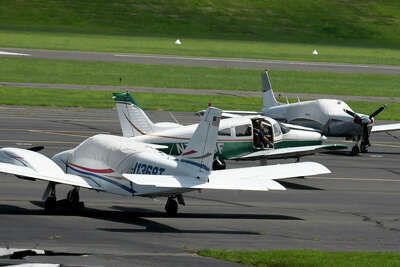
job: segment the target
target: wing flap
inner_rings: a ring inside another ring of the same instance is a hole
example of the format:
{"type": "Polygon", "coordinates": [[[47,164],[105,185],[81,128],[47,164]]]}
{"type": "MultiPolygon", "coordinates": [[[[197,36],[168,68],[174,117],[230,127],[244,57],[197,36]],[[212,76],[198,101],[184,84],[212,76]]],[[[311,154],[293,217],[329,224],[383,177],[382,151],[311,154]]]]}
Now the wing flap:
{"type": "Polygon", "coordinates": [[[149,186],[170,188],[201,189],[213,189],[236,190],[250,190],[257,191],[280,190],[286,190],[283,186],[274,181],[262,178],[254,177],[247,179],[241,179],[233,178],[228,180],[217,177],[210,177],[209,181],[205,182],[192,177],[167,175],[145,175],[127,174],[123,174],[124,177],[135,184],[149,186]]]}
{"type": "Polygon", "coordinates": [[[313,162],[299,162],[301,163],[278,164],[274,165],[251,167],[246,168],[232,169],[220,170],[211,172],[210,179],[212,175],[216,175],[225,179],[229,180],[229,177],[241,177],[246,180],[249,175],[253,177],[262,177],[273,180],[300,177],[327,174],[331,173],[330,170],[323,165],[319,163],[313,162]]]}

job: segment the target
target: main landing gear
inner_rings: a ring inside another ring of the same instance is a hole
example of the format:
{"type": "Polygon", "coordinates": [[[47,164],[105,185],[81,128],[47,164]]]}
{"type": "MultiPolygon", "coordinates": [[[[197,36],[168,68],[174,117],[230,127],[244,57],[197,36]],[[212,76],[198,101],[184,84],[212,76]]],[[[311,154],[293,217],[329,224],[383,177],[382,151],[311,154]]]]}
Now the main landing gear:
{"type": "Polygon", "coordinates": [[[185,205],[185,203],[182,195],[180,193],[179,195],[173,196],[168,197],[165,207],[166,214],[171,217],[176,216],[178,211],[178,203],[181,205],[185,205]],[[176,198],[177,200],[174,199],[176,198]]]}
{"type": "Polygon", "coordinates": [[[215,157],[215,160],[213,162],[212,169],[215,170],[221,170],[226,169],[226,164],[224,160],[222,159],[217,158],[219,157],[215,157]]]}
{"type": "Polygon", "coordinates": [[[79,193],[79,188],[75,187],[67,193],[67,198],[63,200],[57,201],[56,196],[56,190],[55,185],[57,185],[53,182],[49,182],[49,183],[43,196],[44,199],[45,197],[44,208],[45,206],[45,211],[49,213],[52,213],[56,211],[58,207],[61,207],[67,209],[71,211],[76,211],[84,207],[84,203],[80,202],[79,193]]]}

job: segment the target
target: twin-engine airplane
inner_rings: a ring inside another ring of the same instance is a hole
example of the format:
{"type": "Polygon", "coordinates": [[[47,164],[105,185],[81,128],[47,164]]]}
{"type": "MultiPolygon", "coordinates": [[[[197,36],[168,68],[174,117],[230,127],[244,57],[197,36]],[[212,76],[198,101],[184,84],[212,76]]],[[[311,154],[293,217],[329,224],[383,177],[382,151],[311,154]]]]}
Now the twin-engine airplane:
{"type": "Polygon", "coordinates": [[[169,197],[164,208],[168,215],[176,215],[178,208],[177,198],[179,204],[184,204],[182,193],[195,190],[206,189],[253,190],[265,191],[272,190],[286,190],[283,186],[274,180],[294,177],[316,175],[330,173],[329,169],[318,163],[308,162],[225,170],[211,171],[221,113],[221,110],[211,107],[206,112],[188,144],[181,156],[177,157],[170,156],[157,150],[160,146],[141,143],[124,137],[108,135],[97,135],[89,138],[73,149],[56,154],[52,159],[34,151],[16,148],[0,148],[0,172],[16,175],[17,177],[30,180],[43,180],[49,182],[43,196],[45,200],[45,209],[49,211],[56,209],[56,184],[65,184],[75,187],[66,195],[71,208],[78,208],[82,202],[79,201],[79,187],[128,196],[152,197],[163,196],[169,197]]]}
{"type": "Polygon", "coordinates": [[[325,136],[332,137],[344,137],[348,139],[352,139],[354,143],[351,154],[355,155],[361,152],[365,153],[371,145],[369,139],[370,133],[395,131],[400,130],[400,123],[381,125],[374,125],[374,118],[385,109],[386,105],[379,108],[370,115],[361,114],[354,112],[344,101],[333,99],[321,99],[287,104],[279,103],[275,97],[270,82],[267,70],[262,73],[263,107],[260,113],[248,111],[223,111],[226,113],[236,115],[261,114],[272,117],[278,121],[307,127],[321,131],[325,136]]]}
{"type": "MultiPolygon", "coordinates": [[[[224,169],[226,168],[225,160],[229,159],[240,160],[250,160],[267,159],[288,158],[293,157],[298,158],[305,155],[309,155],[321,150],[330,150],[347,148],[346,146],[333,144],[321,144],[326,138],[318,131],[309,128],[293,125],[282,124],[271,118],[260,115],[255,115],[251,116],[239,116],[227,119],[222,119],[220,125],[218,133],[215,158],[213,165],[213,170],[224,169]],[[265,134],[265,138],[259,137],[260,129],[265,134]]],[[[114,93],[114,97],[121,126],[124,137],[132,137],[133,140],[142,142],[169,146],[163,152],[173,155],[180,155],[191,138],[198,124],[187,125],[187,126],[169,122],[153,123],[145,113],[138,105],[129,93],[114,93]]]]}

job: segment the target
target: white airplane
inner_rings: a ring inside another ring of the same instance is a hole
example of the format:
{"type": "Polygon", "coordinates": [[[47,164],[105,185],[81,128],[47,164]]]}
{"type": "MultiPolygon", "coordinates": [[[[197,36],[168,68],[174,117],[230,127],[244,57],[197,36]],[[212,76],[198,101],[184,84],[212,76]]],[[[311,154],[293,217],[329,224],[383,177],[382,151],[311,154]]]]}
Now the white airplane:
{"type": "Polygon", "coordinates": [[[177,157],[170,156],[157,150],[160,146],[136,142],[124,137],[108,135],[97,135],[87,139],[75,148],[57,154],[50,159],[35,151],[17,148],[0,148],[0,172],[11,174],[24,179],[49,181],[48,185],[43,195],[46,211],[54,211],[57,205],[56,196],[56,184],[63,184],[73,186],[73,190],[68,191],[67,200],[71,208],[75,209],[84,206],[79,200],[79,188],[84,188],[127,196],[135,196],[150,197],[164,196],[168,197],[165,208],[168,215],[176,215],[178,208],[178,204],[185,204],[181,193],[195,190],[206,189],[253,190],[265,191],[272,190],[285,190],[284,186],[273,180],[295,177],[315,175],[330,173],[328,169],[319,163],[309,162],[213,171],[211,170],[221,112],[221,110],[210,107],[203,117],[192,138],[181,156],[177,157]]]}
{"type": "MultiPolygon", "coordinates": [[[[347,148],[346,146],[334,144],[322,144],[326,137],[322,135],[320,131],[300,126],[282,124],[271,118],[260,115],[255,115],[251,116],[237,116],[233,118],[222,119],[218,133],[215,160],[213,164],[213,170],[226,169],[225,160],[258,160],[284,158],[298,158],[302,156],[313,154],[318,151],[325,150],[334,150],[347,148]],[[268,134],[263,142],[255,128],[264,128],[268,134]]],[[[131,137],[137,141],[168,146],[163,152],[173,155],[180,155],[183,151],[187,143],[191,138],[198,124],[187,125],[186,126],[175,123],[164,122],[158,123],[153,123],[129,93],[114,93],[114,98],[124,138],[125,137],[131,137]]]]}
{"type": "Polygon", "coordinates": [[[384,110],[386,105],[379,108],[370,115],[367,115],[354,112],[344,101],[333,99],[322,99],[286,104],[278,102],[275,97],[271,86],[267,69],[262,75],[263,105],[261,112],[241,111],[223,111],[226,113],[234,115],[262,114],[271,117],[279,121],[297,125],[307,127],[321,131],[325,136],[332,137],[344,137],[347,139],[352,139],[354,143],[351,154],[355,155],[361,152],[366,153],[371,144],[369,139],[370,133],[394,131],[400,130],[400,123],[381,125],[378,126],[374,125],[374,117],[384,110]]]}

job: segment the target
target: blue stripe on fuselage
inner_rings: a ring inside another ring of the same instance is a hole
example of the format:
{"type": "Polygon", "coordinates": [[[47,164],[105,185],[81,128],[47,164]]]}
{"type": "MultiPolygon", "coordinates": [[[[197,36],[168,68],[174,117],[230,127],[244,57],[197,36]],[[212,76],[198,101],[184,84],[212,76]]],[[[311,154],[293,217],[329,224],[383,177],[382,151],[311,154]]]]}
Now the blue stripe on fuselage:
{"type": "Polygon", "coordinates": [[[184,159],[181,159],[176,161],[179,161],[193,165],[201,168],[207,171],[210,171],[210,169],[206,166],[203,164],[197,162],[191,161],[184,159]]]}
{"type": "Polygon", "coordinates": [[[110,183],[121,188],[122,189],[129,192],[130,193],[134,193],[134,192],[131,188],[117,182],[111,179],[95,174],[88,172],[82,171],[75,168],[68,164],[67,166],[73,170],[77,172],[85,175],[89,175],[100,179],[110,183]]]}

